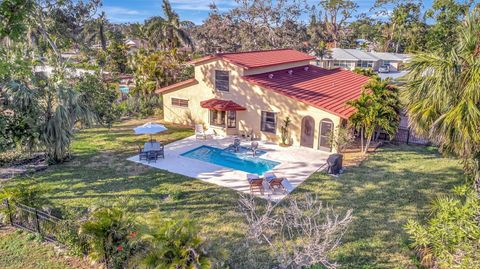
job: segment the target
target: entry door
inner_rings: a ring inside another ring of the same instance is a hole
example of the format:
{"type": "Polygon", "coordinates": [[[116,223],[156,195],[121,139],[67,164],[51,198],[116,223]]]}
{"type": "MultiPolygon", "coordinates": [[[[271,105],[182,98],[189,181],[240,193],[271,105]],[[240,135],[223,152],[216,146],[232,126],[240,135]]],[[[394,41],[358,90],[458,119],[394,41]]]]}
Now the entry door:
{"type": "Polygon", "coordinates": [[[300,142],[301,146],[313,148],[314,140],[314,131],[315,125],[314,120],[312,117],[308,116],[302,119],[301,140],[300,142]]]}
{"type": "Polygon", "coordinates": [[[320,128],[319,145],[319,149],[322,150],[327,151],[331,151],[331,146],[329,143],[329,136],[333,129],[333,122],[329,120],[322,120],[320,124],[320,128]]]}

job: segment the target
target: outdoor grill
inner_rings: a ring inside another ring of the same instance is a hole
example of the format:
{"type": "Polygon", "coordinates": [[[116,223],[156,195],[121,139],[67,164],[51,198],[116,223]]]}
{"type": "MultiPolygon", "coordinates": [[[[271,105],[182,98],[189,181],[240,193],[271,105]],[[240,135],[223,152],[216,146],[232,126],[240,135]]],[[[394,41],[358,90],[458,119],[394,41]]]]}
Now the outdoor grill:
{"type": "Polygon", "coordinates": [[[327,165],[328,165],[327,171],[329,174],[333,174],[335,175],[339,174],[342,168],[343,155],[339,154],[332,154],[328,157],[327,161],[327,165]]]}

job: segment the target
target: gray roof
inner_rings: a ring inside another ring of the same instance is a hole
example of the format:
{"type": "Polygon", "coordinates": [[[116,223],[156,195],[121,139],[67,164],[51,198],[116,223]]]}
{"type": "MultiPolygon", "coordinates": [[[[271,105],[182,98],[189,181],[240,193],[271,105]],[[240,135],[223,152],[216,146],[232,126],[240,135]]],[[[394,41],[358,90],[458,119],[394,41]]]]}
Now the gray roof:
{"type": "Polygon", "coordinates": [[[334,60],[355,61],[363,60],[364,61],[376,61],[380,60],[393,61],[403,61],[407,60],[411,57],[406,54],[389,53],[381,52],[368,52],[358,49],[352,49],[332,48],[331,51],[331,56],[330,58],[334,60]]]}

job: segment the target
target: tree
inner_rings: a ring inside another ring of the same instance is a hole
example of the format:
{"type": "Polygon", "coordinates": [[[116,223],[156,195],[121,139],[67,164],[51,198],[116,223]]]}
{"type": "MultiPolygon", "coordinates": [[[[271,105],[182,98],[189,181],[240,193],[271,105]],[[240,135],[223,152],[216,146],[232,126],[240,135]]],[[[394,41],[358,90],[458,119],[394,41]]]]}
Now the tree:
{"type": "Polygon", "coordinates": [[[324,57],[329,56],[330,52],[331,53],[329,49],[327,47],[325,42],[321,41],[320,41],[317,46],[314,46],[313,48],[313,52],[315,56],[315,57],[320,58],[320,61],[323,62],[324,57]]]}
{"type": "Polygon", "coordinates": [[[210,268],[211,265],[210,260],[205,249],[204,240],[198,236],[199,228],[195,225],[193,221],[187,219],[175,220],[164,220],[157,212],[152,212],[143,220],[144,226],[144,231],[140,239],[148,242],[147,250],[139,256],[140,261],[139,264],[140,268],[174,268],[178,269],[199,268],[210,268]]]}
{"type": "Polygon", "coordinates": [[[474,179],[480,188],[480,97],[478,89],[480,82],[480,71],[478,67],[480,63],[480,41],[478,37],[480,33],[480,9],[475,9],[460,27],[459,38],[453,43],[457,45],[446,54],[441,51],[428,53],[421,53],[413,57],[407,68],[409,72],[404,89],[404,97],[408,116],[411,122],[411,126],[416,132],[425,136],[438,145],[441,151],[454,154],[465,161],[467,171],[471,172],[474,179]]]}
{"type": "Polygon", "coordinates": [[[89,256],[96,261],[101,261],[105,263],[106,268],[125,268],[129,261],[127,260],[135,254],[136,247],[134,237],[136,237],[138,228],[136,226],[131,215],[120,209],[115,207],[105,207],[94,210],[89,219],[81,224],[79,234],[88,236],[89,256]]]}
{"type": "Polygon", "coordinates": [[[162,51],[150,52],[143,50],[139,50],[129,58],[129,65],[131,70],[133,70],[136,82],[136,87],[135,92],[140,93],[143,95],[148,95],[153,93],[155,89],[162,87],[191,78],[193,75],[193,70],[190,68],[186,68],[181,64],[186,60],[185,55],[177,53],[177,50],[173,49],[168,51],[162,51]]]}
{"type": "Polygon", "coordinates": [[[87,44],[90,44],[94,42],[99,42],[103,51],[107,51],[107,38],[108,24],[109,24],[104,11],[102,11],[98,17],[94,20],[89,21],[89,23],[85,26],[83,30],[87,44]]]}
{"type": "Polygon", "coordinates": [[[127,56],[128,52],[125,44],[124,43],[124,38],[123,34],[119,31],[110,31],[109,34],[110,44],[107,49],[106,54],[106,69],[112,72],[121,74],[126,73],[128,66],[128,58],[127,56]]]}
{"type": "Polygon", "coordinates": [[[358,6],[354,1],[346,0],[323,0],[319,2],[324,14],[324,22],[326,27],[326,31],[331,38],[335,47],[337,47],[342,41],[345,35],[345,27],[348,19],[352,17],[358,7],[358,6]]]}
{"type": "Polygon", "coordinates": [[[337,249],[343,236],[352,220],[352,211],[348,210],[343,216],[339,214],[332,208],[324,205],[315,197],[306,194],[302,199],[289,197],[282,207],[274,208],[270,202],[262,211],[253,196],[240,198],[239,204],[248,226],[247,235],[247,240],[252,245],[256,243],[268,246],[279,263],[278,268],[307,268],[313,265],[322,265],[327,268],[337,268],[337,263],[331,261],[330,254],[337,249]]]}
{"type": "Polygon", "coordinates": [[[469,14],[461,26],[453,47],[448,44],[434,52],[416,54],[407,68],[409,72],[403,92],[408,115],[411,126],[415,131],[427,137],[439,146],[440,151],[457,156],[463,160],[465,172],[473,182],[473,188],[458,188],[453,191],[458,195],[437,199],[434,203],[432,216],[425,225],[421,225],[417,222],[411,220],[406,227],[413,240],[412,245],[419,250],[422,261],[428,265],[436,266],[442,268],[479,268],[478,250],[480,246],[480,230],[478,224],[478,219],[480,208],[480,97],[478,88],[480,77],[480,11],[478,7],[469,14]],[[472,191],[475,187],[477,192],[472,191]]]}
{"type": "Polygon", "coordinates": [[[426,17],[434,19],[435,23],[430,28],[427,35],[427,48],[435,49],[439,49],[444,52],[448,52],[455,46],[455,42],[457,38],[458,28],[465,16],[468,12],[472,4],[473,0],[466,0],[463,2],[458,2],[454,0],[434,0],[432,6],[425,14],[426,17]]]}
{"type": "Polygon", "coordinates": [[[196,32],[196,37],[202,50],[209,52],[257,50],[262,49],[282,48],[286,47],[299,48],[304,48],[303,41],[307,41],[307,36],[306,27],[300,22],[300,18],[304,9],[303,3],[299,0],[291,1],[281,0],[277,1],[263,0],[259,1],[249,0],[239,0],[237,6],[226,13],[221,14],[215,5],[211,5],[211,12],[205,22],[196,32]]]}
{"type": "Polygon", "coordinates": [[[365,89],[357,100],[349,101],[348,104],[356,109],[356,112],[348,119],[351,125],[360,132],[362,152],[366,154],[367,152],[375,131],[385,131],[391,138],[396,133],[399,123],[400,106],[397,89],[386,82],[373,79],[365,85],[365,89]],[[367,140],[364,147],[363,140],[365,136],[367,140]]]}
{"type": "Polygon", "coordinates": [[[120,117],[119,111],[114,104],[119,97],[117,91],[114,87],[105,84],[99,74],[91,75],[86,73],[86,75],[78,79],[75,84],[75,89],[80,94],[83,103],[87,104],[90,111],[96,115],[96,122],[109,127],[120,117]]]}
{"type": "Polygon", "coordinates": [[[145,22],[145,31],[152,48],[157,48],[170,49],[179,48],[182,46],[187,46],[193,48],[193,42],[186,30],[184,29],[177,13],[174,12],[168,0],[163,0],[162,8],[165,18],[158,16],[152,17],[145,22]]]}

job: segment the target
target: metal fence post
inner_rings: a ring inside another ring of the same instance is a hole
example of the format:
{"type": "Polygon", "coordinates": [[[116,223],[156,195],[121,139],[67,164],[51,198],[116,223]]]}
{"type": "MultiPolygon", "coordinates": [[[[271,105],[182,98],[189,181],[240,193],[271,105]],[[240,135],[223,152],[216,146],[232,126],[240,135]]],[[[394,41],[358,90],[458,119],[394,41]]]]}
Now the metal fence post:
{"type": "Polygon", "coordinates": [[[41,233],[39,222],[38,212],[35,208],[35,213],[36,225],[37,231],[40,235],[41,233]]]}

